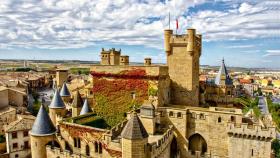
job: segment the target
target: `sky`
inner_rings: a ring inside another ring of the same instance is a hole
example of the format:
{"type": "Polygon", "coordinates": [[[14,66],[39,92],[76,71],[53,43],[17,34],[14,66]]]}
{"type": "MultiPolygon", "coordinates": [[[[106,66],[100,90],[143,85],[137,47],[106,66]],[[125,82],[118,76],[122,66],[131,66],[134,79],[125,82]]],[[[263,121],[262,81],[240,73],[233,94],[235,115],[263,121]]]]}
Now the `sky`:
{"type": "Polygon", "coordinates": [[[100,59],[99,54],[102,48],[108,49],[113,47],[122,50],[122,54],[130,56],[130,61],[137,62],[143,62],[144,57],[151,57],[153,63],[166,63],[166,56],[163,47],[163,31],[169,27],[169,12],[170,14],[170,25],[171,29],[176,29],[176,19],[178,19],[179,27],[177,34],[185,34],[187,28],[195,28],[198,34],[202,34],[203,40],[203,45],[202,54],[200,60],[202,65],[219,65],[223,57],[227,66],[251,67],[280,68],[280,0],[234,0],[1,0],[0,7],[0,59],[71,60],[79,60],[96,61],[100,59]]]}

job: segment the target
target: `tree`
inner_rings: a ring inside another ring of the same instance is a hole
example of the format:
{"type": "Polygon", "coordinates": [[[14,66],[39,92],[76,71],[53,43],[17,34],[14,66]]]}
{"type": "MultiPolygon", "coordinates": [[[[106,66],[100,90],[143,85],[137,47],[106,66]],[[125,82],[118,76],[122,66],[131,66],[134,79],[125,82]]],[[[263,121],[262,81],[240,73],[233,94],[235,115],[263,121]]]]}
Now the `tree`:
{"type": "Polygon", "coordinates": [[[274,139],[272,142],[271,147],[273,150],[275,154],[275,156],[276,158],[280,158],[280,140],[278,139],[274,139]]]}
{"type": "Polygon", "coordinates": [[[260,117],[261,113],[259,107],[258,108],[259,98],[257,97],[254,99],[255,98],[241,97],[240,98],[236,98],[234,101],[234,102],[242,105],[243,107],[243,113],[247,113],[250,109],[253,109],[254,112],[257,117],[260,117]]]}

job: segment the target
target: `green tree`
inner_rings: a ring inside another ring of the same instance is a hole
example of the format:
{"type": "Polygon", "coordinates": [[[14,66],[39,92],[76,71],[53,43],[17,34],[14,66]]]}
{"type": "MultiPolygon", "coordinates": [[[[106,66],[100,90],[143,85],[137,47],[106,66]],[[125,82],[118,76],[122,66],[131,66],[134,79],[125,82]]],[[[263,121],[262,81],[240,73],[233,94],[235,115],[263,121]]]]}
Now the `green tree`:
{"type": "Polygon", "coordinates": [[[280,158],[280,140],[278,139],[274,139],[272,142],[271,146],[275,154],[275,156],[276,158],[280,158]]]}
{"type": "Polygon", "coordinates": [[[258,97],[254,98],[242,97],[238,98],[237,98],[233,101],[235,101],[235,103],[241,104],[243,107],[243,113],[247,113],[250,109],[253,109],[254,112],[257,117],[260,117],[261,115],[261,113],[259,107],[258,108],[259,99],[258,97]]]}

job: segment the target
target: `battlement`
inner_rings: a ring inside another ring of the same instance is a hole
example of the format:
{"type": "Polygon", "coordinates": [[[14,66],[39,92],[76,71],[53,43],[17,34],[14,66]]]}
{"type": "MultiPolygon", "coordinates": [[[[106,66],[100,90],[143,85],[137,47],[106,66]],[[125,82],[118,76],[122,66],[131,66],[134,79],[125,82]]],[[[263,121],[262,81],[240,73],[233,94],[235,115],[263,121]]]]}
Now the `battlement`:
{"type": "Polygon", "coordinates": [[[100,73],[104,73],[104,77],[109,76],[105,74],[120,74],[120,72],[127,71],[137,70],[138,69],[145,70],[146,76],[168,76],[168,67],[166,66],[134,66],[114,65],[116,66],[108,65],[93,65],[90,70],[91,72],[100,73]]]}
{"type": "Polygon", "coordinates": [[[122,122],[113,127],[112,129],[105,134],[106,135],[112,138],[109,139],[112,140],[119,136],[120,135],[128,120],[126,120],[122,122]]]}
{"type": "Polygon", "coordinates": [[[76,158],[87,158],[88,156],[80,154],[71,153],[71,152],[67,150],[61,151],[61,149],[56,147],[53,147],[49,145],[46,145],[47,157],[62,157],[69,158],[67,157],[76,158]]]}
{"type": "Polygon", "coordinates": [[[263,127],[259,125],[248,125],[248,123],[234,124],[236,123],[229,123],[227,129],[227,131],[230,136],[237,137],[241,137],[241,138],[245,137],[249,139],[256,139],[260,140],[269,139],[269,140],[275,138],[276,136],[276,131],[275,127],[263,127]]]}
{"type": "Polygon", "coordinates": [[[173,126],[166,131],[162,136],[160,136],[162,137],[155,142],[149,143],[149,145],[151,153],[151,157],[157,157],[161,155],[164,151],[165,149],[166,151],[167,146],[170,145],[172,140],[174,136],[173,129],[172,131],[173,127],[173,126]]]}

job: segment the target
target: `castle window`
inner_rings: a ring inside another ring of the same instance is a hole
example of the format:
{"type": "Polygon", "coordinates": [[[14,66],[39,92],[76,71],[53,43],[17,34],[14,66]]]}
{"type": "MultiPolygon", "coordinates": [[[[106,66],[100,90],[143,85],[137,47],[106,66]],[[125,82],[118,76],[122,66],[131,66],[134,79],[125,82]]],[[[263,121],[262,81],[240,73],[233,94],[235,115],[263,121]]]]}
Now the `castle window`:
{"type": "Polygon", "coordinates": [[[90,150],[89,145],[86,145],[86,155],[89,156],[90,156],[90,150]]]}
{"type": "Polygon", "coordinates": [[[231,116],[231,122],[235,122],[235,116],[231,116]]]}
{"type": "Polygon", "coordinates": [[[74,138],[74,147],[77,147],[77,138],[74,138]]]}
{"type": "Polygon", "coordinates": [[[182,116],[181,112],[178,112],[177,115],[178,118],[181,118],[182,116]]]}
{"type": "Polygon", "coordinates": [[[254,152],[252,148],[251,152],[251,156],[254,156],[254,153],[252,152],[254,152]]]}
{"type": "Polygon", "coordinates": [[[29,148],[29,144],[28,141],[25,141],[24,144],[24,149],[28,149],[29,148]]]}
{"type": "Polygon", "coordinates": [[[218,123],[221,123],[221,119],[222,120],[220,116],[218,119],[218,123]]]}
{"type": "Polygon", "coordinates": [[[23,134],[24,137],[27,137],[28,135],[28,131],[24,131],[23,134]]]}
{"type": "Polygon", "coordinates": [[[203,113],[202,112],[199,116],[200,119],[204,119],[205,118],[203,113]]]}
{"type": "Polygon", "coordinates": [[[102,145],[103,144],[99,143],[99,154],[102,154],[102,145]]]}
{"type": "Polygon", "coordinates": [[[13,149],[17,149],[18,147],[18,143],[13,143],[13,149]]]}
{"type": "Polygon", "coordinates": [[[231,95],[230,91],[227,91],[227,95],[231,95]]]}
{"type": "Polygon", "coordinates": [[[17,137],[17,132],[12,132],[12,139],[16,139],[17,137]]]}
{"type": "Polygon", "coordinates": [[[169,117],[173,117],[174,115],[174,114],[171,110],[169,113],[169,117]]]}
{"type": "Polygon", "coordinates": [[[16,153],[15,158],[18,158],[20,156],[17,154],[16,153]]]}
{"type": "Polygon", "coordinates": [[[76,139],[78,140],[77,145],[78,148],[81,148],[81,142],[80,138],[76,139]]]}
{"type": "Polygon", "coordinates": [[[94,144],[95,149],[95,153],[99,152],[98,151],[98,143],[96,141],[94,144]]]}

